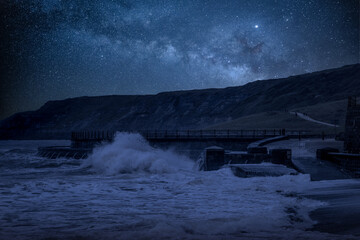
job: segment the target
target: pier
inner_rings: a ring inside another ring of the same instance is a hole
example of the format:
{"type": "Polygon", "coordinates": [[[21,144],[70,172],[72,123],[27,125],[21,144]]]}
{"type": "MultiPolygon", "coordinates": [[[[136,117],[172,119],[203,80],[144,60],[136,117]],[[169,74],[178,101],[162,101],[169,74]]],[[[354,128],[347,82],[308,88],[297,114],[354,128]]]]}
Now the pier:
{"type": "Polygon", "coordinates": [[[303,138],[324,137],[323,133],[314,134],[308,131],[294,131],[282,129],[258,129],[254,130],[151,130],[129,131],[80,131],[71,133],[71,140],[74,144],[89,143],[107,141],[111,141],[114,139],[116,132],[140,133],[144,138],[150,142],[157,142],[178,141],[182,142],[191,141],[211,141],[215,140],[222,141],[240,141],[251,142],[274,137],[287,135],[291,138],[303,138]]]}
{"type": "MultiPolygon", "coordinates": [[[[256,129],[254,130],[151,130],[129,131],[108,131],[104,130],[82,131],[71,132],[71,146],[57,147],[47,147],[39,148],[38,152],[40,156],[50,158],[66,157],[67,158],[86,158],[92,151],[94,147],[104,142],[110,142],[114,141],[117,132],[124,132],[138,134],[142,135],[153,147],[165,149],[170,148],[174,149],[178,153],[186,155],[195,160],[204,149],[211,146],[218,146],[223,148],[241,151],[246,150],[247,146],[251,143],[278,137],[284,137],[300,139],[304,138],[325,137],[322,133],[316,134],[305,131],[294,131],[282,129],[256,129]]],[[[334,136],[325,136],[329,138],[334,136]]]]}
{"type": "MultiPolygon", "coordinates": [[[[194,160],[198,159],[199,155],[203,152],[205,148],[212,146],[217,146],[226,149],[241,151],[246,150],[247,146],[251,143],[271,138],[278,137],[287,136],[295,138],[309,137],[309,132],[303,131],[290,131],[283,129],[258,129],[254,130],[153,130],[133,131],[129,133],[136,133],[142,135],[152,147],[163,149],[168,149],[170,148],[176,152],[187,156],[194,160]]],[[[91,149],[102,142],[110,142],[114,140],[116,132],[100,131],[84,131],[80,132],[73,132],[71,136],[72,146],[74,148],[89,148],[91,149]]]]}

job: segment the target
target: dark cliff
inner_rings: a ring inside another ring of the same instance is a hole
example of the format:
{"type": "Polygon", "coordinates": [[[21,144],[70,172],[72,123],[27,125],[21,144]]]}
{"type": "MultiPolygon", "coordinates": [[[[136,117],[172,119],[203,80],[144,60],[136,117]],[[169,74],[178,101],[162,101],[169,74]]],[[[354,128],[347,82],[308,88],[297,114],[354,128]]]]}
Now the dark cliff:
{"type": "Polygon", "coordinates": [[[88,97],[81,97],[49,102],[36,111],[18,113],[0,122],[1,138],[40,138],[45,136],[38,133],[43,132],[63,132],[62,138],[66,137],[70,131],[90,129],[105,130],[134,130],[157,129],[198,129],[251,114],[267,111],[285,110],[343,99],[350,95],[360,95],[360,63],[339,68],[280,79],[257,81],[249,83],[243,86],[220,89],[211,89],[184,91],[166,92],[153,95],[110,96],[88,97]]]}

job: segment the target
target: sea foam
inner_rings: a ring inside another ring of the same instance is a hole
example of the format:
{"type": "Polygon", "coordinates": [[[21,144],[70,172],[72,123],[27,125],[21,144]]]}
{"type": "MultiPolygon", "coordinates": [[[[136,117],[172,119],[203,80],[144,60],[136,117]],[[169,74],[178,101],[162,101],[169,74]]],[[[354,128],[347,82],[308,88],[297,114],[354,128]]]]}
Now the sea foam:
{"type": "Polygon", "coordinates": [[[139,134],[134,134],[118,132],[115,137],[114,141],[110,144],[106,144],[96,147],[93,152],[85,162],[85,166],[92,166],[96,171],[111,175],[119,173],[129,173],[143,171],[143,172],[158,173],[166,173],[178,171],[179,169],[192,170],[195,163],[185,156],[180,155],[171,150],[162,150],[154,148],[139,134]]]}

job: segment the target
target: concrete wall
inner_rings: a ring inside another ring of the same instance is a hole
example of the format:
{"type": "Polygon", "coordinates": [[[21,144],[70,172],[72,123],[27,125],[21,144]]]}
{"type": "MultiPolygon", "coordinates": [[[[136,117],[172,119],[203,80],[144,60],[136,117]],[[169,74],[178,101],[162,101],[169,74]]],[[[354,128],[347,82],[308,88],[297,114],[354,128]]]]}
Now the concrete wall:
{"type": "Polygon", "coordinates": [[[250,142],[248,141],[241,141],[237,142],[231,141],[218,141],[214,140],[212,141],[192,141],[174,142],[176,141],[170,142],[150,142],[150,145],[157,148],[166,149],[170,149],[180,154],[182,154],[194,160],[197,160],[206,148],[213,146],[217,146],[226,149],[237,151],[245,151],[247,147],[250,142]]]}
{"type": "Polygon", "coordinates": [[[360,105],[358,105],[356,101],[356,97],[349,97],[346,118],[345,127],[345,131],[344,148],[345,152],[350,153],[360,153],[360,105]]]}
{"type": "Polygon", "coordinates": [[[266,150],[266,152],[261,153],[262,151],[250,153],[251,152],[236,152],[226,151],[222,148],[217,146],[213,146],[205,149],[205,158],[200,169],[207,171],[216,170],[220,168],[226,164],[258,164],[264,162],[270,162],[276,164],[280,164],[284,165],[288,167],[294,167],[291,160],[292,158],[291,149],[272,149],[269,154],[266,150]]]}

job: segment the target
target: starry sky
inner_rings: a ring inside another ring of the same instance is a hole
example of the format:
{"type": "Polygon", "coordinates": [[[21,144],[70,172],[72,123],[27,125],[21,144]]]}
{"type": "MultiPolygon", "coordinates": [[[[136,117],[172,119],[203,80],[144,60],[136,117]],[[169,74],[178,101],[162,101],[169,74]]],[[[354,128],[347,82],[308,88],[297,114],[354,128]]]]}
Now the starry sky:
{"type": "Polygon", "coordinates": [[[0,119],[19,111],[35,110],[47,101],[72,97],[120,94],[152,94],[165,91],[234,86],[242,85],[255,80],[277,78],[341,66],[349,64],[359,63],[359,0],[173,0],[161,1],[145,0],[2,0],[0,8],[1,21],[0,26],[1,75],[0,96],[0,119]]]}

